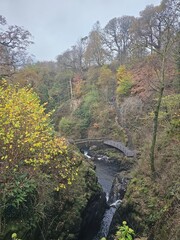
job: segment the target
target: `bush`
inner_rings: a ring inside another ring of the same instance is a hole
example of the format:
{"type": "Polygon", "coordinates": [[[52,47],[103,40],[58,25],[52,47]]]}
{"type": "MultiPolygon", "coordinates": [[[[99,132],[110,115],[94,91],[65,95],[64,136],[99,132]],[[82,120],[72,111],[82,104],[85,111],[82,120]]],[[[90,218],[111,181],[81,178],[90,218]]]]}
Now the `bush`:
{"type": "Polygon", "coordinates": [[[131,76],[130,72],[127,71],[125,67],[126,66],[121,66],[117,71],[117,83],[118,85],[117,90],[117,94],[120,95],[128,95],[132,86],[133,86],[132,76],[131,76]]]}
{"type": "MultiPolygon", "coordinates": [[[[123,221],[122,226],[120,226],[118,227],[118,231],[116,233],[115,240],[133,240],[133,238],[135,234],[133,229],[129,228],[126,221],[123,221]]],[[[102,239],[101,237],[101,240],[105,240],[107,239],[103,237],[102,239]]]]}
{"type": "Polygon", "coordinates": [[[19,228],[30,229],[38,224],[44,217],[46,207],[52,200],[50,196],[54,191],[58,191],[64,188],[71,184],[78,172],[78,167],[80,162],[74,150],[69,147],[65,139],[56,137],[50,122],[50,114],[46,114],[44,106],[40,106],[40,101],[36,94],[30,89],[26,88],[19,89],[15,86],[7,85],[5,81],[0,87],[0,173],[0,229],[4,230],[0,234],[6,234],[9,228],[18,233],[19,228]]]}
{"type": "Polygon", "coordinates": [[[80,107],[76,110],[75,115],[75,116],[78,120],[78,124],[76,124],[77,129],[80,131],[82,137],[84,137],[85,133],[90,125],[92,121],[93,113],[95,110],[98,104],[99,99],[99,95],[97,90],[93,89],[85,96],[85,97],[80,107]]]}
{"type": "Polygon", "coordinates": [[[135,235],[134,232],[135,231],[127,226],[127,222],[125,221],[123,221],[122,226],[118,227],[118,232],[117,230],[115,240],[132,240],[134,235],[135,235]]]}
{"type": "Polygon", "coordinates": [[[73,129],[75,125],[75,124],[72,119],[66,117],[62,117],[62,119],[61,119],[59,124],[59,128],[62,133],[66,135],[70,135],[73,131],[73,129]]]}
{"type": "Polygon", "coordinates": [[[2,171],[5,177],[9,178],[10,173],[18,171],[21,168],[27,169],[28,166],[32,171],[41,170],[46,165],[46,171],[51,172],[53,168],[54,173],[58,174],[59,181],[65,182],[66,177],[74,174],[74,171],[64,171],[64,169],[69,168],[75,163],[69,157],[70,153],[67,146],[65,139],[55,137],[53,129],[50,123],[50,114],[46,114],[44,106],[40,106],[40,101],[36,94],[30,89],[26,88],[17,89],[17,87],[8,86],[6,83],[0,87],[0,145],[1,149],[0,156],[0,160],[2,164],[2,171]]]}

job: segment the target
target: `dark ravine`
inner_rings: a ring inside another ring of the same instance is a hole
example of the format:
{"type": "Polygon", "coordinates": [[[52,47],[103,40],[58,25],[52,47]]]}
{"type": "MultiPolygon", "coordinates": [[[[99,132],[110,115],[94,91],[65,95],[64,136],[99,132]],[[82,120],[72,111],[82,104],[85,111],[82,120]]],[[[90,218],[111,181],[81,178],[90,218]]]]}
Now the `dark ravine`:
{"type": "Polygon", "coordinates": [[[102,238],[102,237],[106,237],[108,239],[110,229],[111,229],[113,225],[112,223],[114,222],[113,220],[115,215],[117,211],[117,209],[121,208],[121,204],[123,200],[125,192],[126,192],[127,184],[129,179],[124,177],[121,177],[121,173],[117,173],[113,181],[110,193],[109,194],[108,205],[111,207],[107,210],[106,210],[102,223],[100,231],[100,235],[99,233],[98,238],[93,239],[95,240],[98,240],[102,238]]]}
{"type": "MultiPolygon", "coordinates": [[[[116,210],[116,206],[109,207],[113,202],[109,201],[110,197],[111,197],[110,194],[113,181],[114,177],[118,172],[119,171],[119,167],[114,163],[112,163],[109,161],[104,157],[101,158],[103,159],[97,160],[95,161],[97,177],[98,177],[98,180],[101,185],[103,189],[106,194],[106,199],[108,206],[109,206],[107,210],[105,211],[101,224],[100,228],[97,234],[93,239],[94,240],[98,240],[102,238],[102,237],[106,237],[108,234],[109,229],[111,222],[111,221],[116,210]]],[[[116,198],[115,202],[117,200],[116,198]]]]}
{"type": "Polygon", "coordinates": [[[81,226],[81,232],[80,232],[78,240],[92,240],[93,238],[96,234],[100,227],[100,224],[101,222],[106,209],[107,208],[106,197],[104,192],[97,194],[90,199],[88,204],[85,209],[82,216],[83,220],[81,226]]]}
{"type": "MultiPolygon", "coordinates": [[[[121,165],[115,161],[110,160],[107,156],[93,154],[93,162],[96,167],[96,172],[98,179],[98,181],[102,187],[104,193],[101,197],[101,202],[99,198],[95,204],[92,200],[85,210],[85,214],[86,216],[83,221],[84,225],[82,225],[83,229],[78,240],[99,240],[103,237],[108,237],[109,230],[113,217],[123,198],[126,190],[128,178],[122,177],[120,172],[125,169],[123,165],[123,169],[121,169],[121,165]],[[102,206],[98,208],[100,212],[96,212],[97,208],[94,209],[94,206],[98,205],[100,201],[102,206]],[[91,220],[93,223],[92,225],[91,220]],[[101,216],[101,221],[100,219],[101,216]]],[[[90,157],[88,154],[88,149],[85,149],[84,154],[89,162],[90,157]]],[[[128,164],[127,171],[129,167],[128,164]]]]}

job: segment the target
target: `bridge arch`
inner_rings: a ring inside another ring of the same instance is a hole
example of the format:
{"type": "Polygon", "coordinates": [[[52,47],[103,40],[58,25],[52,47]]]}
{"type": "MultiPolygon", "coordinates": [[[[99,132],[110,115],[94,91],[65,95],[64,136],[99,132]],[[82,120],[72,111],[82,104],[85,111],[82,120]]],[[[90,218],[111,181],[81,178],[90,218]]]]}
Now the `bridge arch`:
{"type": "Polygon", "coordinates": [[[77,145],[79,147],[84,146],[88,147],[92,145],[96,145],[100,146],[101,145],[105,145],[113,147],[117,149],[122,152],[125,156],[130,157],[135,157],[137,152],[135,150],[131,150],[127,147],[121,142],[119,141],[109,140],[105,138],[99,138],[97,139],[81,139],[73,140],[73,143],[77,145]]]}

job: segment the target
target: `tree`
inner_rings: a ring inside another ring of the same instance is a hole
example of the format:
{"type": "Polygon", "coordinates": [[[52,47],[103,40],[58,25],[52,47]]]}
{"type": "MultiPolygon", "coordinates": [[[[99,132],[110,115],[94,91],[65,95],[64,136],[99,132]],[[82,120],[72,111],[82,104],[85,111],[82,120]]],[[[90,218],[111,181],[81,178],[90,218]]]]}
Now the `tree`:
{"type": "Polygon", "coordinates": [[[148,55],[148,50],[147,52],[146,44],[142,44],[141,38],[139,34],[139,18],[134,18],[134,20],[131,27],[130,32],[131,43],[129,47],[129,56],[131,60],[138,60],[142,59],[146,56],[148,55]]]}
{"type": "Polygon", "coordinates": [[[77,60],[75,52],[75,47],[71,47],[73,48],[71,49],[66,50],[63,54],[59,55],[58,54],[57,60],[58,66],[61,70],[65,70],[70,69],[73,71],[77,70],[76,69],[77,60]]]}
{"type": "Polygon", "coordinates": [[[172,29],[177,30],[178,26],[178,17],[179,13],[178,6],[178,1],[176,0],[163,0],[161,4],[158,6],[148,5],[144,10],[140,12],[140,18],[135,19],[137,20],[136,28],[133,30],[136,31],[136,37],[139,37],[139,42],[151,51],[151,53],[161,51],[163,47],[164,49],[164,44],[166,45],[167,40],[167,36],[168,28],[170,32],[172,29]]]}
{"type": "Polygon", "coordinates": [[[25,30],[21,27],[16,26],[9,26],[6,21],[6,19],[2,16],[0,16],[0,65],[1,77],[7,76],[11,76],[15,71],[18,67],[22,66],[28,59],[27,55],[26,50],[29,45],[33,43],[30,39],[32,37],[29,31],[25,30]]]}
{"type": "Polygon", "coordinates": [[[78,41],[77,42],[76,47],[78,63],[79,68],[78,69],[81,74],[82,74],[83,71],[87,69],[87,66],[85,60],[85,52],[87,47],[87,43],[88,37],[86,36],[82,38],[78,41]]]}
{"type": "Polygon", "coordinates": [[[117,71],[117,94],[121,96],[124,96],[128,94],[133,84],[132,79],[131,73],[124,67],[126,66],[120,66],[117,71]]]}
{"type": "Polygon", "coordinates": [[[104,30],[104,40],[105,44],[110,51],[110,52],[115,53],[113,52],[117,53],[117,57],[120,61],[121,49],[121,41],[119,40],[120,36],[119,27],[119,18],[112,18],[105,27],[104,30]]]}
{"type": "Polygon", "coordinates": [[[84,82],[82,76],[79,74],[75,74],[72,80],[72,84],[73,92],[75,98],[78,99],[81,97],[82,97],[83,93],[84,86],[84,82]]]}
{"type": "Polygon", "coordinates": [[[153,88],[157,91],[157,102],[154,110],[153,125],[152,141],[151,145],[150,154],[150,160],[152,176],[155,176],[155,152],[158,129],[159,115],[162,100],[167,80],[169,79],[168,68],[168,62],[172,60],[173,47],[177,41],[179,43],[178,26],[178,22],[179,12],[178,1],[174,0],[166,0],[162,2],[156,15],[157,15],[158,23],[160,23],[160,27],[161,31],[159,32],[158,37],[149,39],[152,41],[147,41],[147,47],[149,47],[155,51],[158,60],[158,64],[154,65],[154,69],[157,75],[157,81],[153,88]]]}
{"type": "Polygon", "coordinates": [[[85,60],[88,66],[102,66],[106,61],[106,52],[104,48],[103,49],[103,44],[101,31],[100,24],[98,21],[94,26],[92,30],[89,35],[88,39],[87,46],[85,54],[85,60]]]}
{"type": "Polygon", "coordinates": [[[65,201],[67,201],[69,187],[74,181],[78,173],[79,166],[81,162],[80,157],[73,147],[69,145],[67,141],[62,137],[57,137],[50,122],[50,114],[45,114],[45,107],[40,105],[40,101],[36,94],[30,88],[18,88],[18,86],[7,85],[3,80],[0,89],[0,179],[0,235],[4,240],[7,235],[17,231],[21,236],[27,234],[33,234],[34,230],[41,228],[43,236],[42,223],[45,223],[52,212],[52,203],[58,201],[58,209],[64,210],[65,201]],[[59,195],[67,195],[67,198],[61,199],[59,195]]]}
{"type": "Polygon", "coordinates": [[[162,16],[160,13],[160,10],[161,12],[160,6],[153,7],[155,6],[152,5],[148,6],[141,12],[140,11],[141,18],[139,18],[140,33],[141,38],[144,42],[148,48],[149,47],[151,50],[151,54],[153,50],[154,49],[161,49],[161,39],[163,28],[162,30],[163,25],[163,21],[162,16]]]}
{"type": "Polygon", "coordinates": [[[16,75],[15,73],[11,78],[11,81],[14,83],[18,83],[20,87],[27,86],[31,87],[35,89],[41,82],[42,84],[42,77],[34,66],[33,66],[30,65],[16,71],[16,75]]]}
{"type": "Polygon", "coordinates": [[[69,49],[64,52],[64,53],[57,56],[57,62],[58,66],[61,70],[65,70],[70,69],[75,72],[77,73],[78,72],[82,73],[84,69],[86,69],[85,59],[84,58],[84,54],[86,50],[87,41],[87,37],[85,37],[80,39],[75,46],[74,44],[70,49],[69,49]]]}
{"type": "Polygon", "coordinates": [[[112,57],[113,57],[117,58],[121,63],[124,63],[128,55],[128,49],[131,43],[131,28],[134,21],[134,17],[130,16],[121,16],[123,17],[115,18],[111,19],[105,27],[104,30],[104,42],[110,53],[111,51],[112,57]]]}
{"type": "Polygon", "coordinates": [[[115,81],[114,76],[111,70],[112,69],[110,69],[105,65],[100,68],[99,78],[98,76],[98,86],[101,88],[102,94],[105,98],[105,101],[107,101],[114,97],[114,89],[115,91],[114,87],[115,81]]]}
{"type": "Polygon", "coordinates": [[[36,94],[32,92],[32,90],[27,88],[17,89],[17,87],[8,86],[5,81],[0,88],[0,150],[1,173],[3,173],[3,177],[5,182],[10,180],[13,173],[14,172],[26,171],[32,174],[38,170],[50,175],[56,184],[57,189],[59,189],[72,181],[76,173],[77,167],[73,154],[68,151],[68,147],[65,139],[55,137],[54,131],[50,123],[49,114],[46,114],[44,106],[41,106],[38,98],[36,94]]]}

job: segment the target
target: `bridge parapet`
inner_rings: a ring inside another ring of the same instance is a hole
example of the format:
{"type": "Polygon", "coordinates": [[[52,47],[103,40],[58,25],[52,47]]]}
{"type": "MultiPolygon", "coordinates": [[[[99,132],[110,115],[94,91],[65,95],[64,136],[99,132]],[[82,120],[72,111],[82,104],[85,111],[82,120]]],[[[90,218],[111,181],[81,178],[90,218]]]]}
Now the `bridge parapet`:
{"type": "Polygon", "coordinates": [[[77,145],[83,145],[83,143],[86,147],[93,144],[95,145],[104,144],[115,148],[119,150],[123,153],[124,153],[125,156],[130,157],[135,157],[137,152],[138,151],[132,150],[131,150],[125,146],[122,142],[111,140],[107,140],[107,138],[88,139],[88,138],[86,139],[81,139],[73,140],[73,143],[77,145]]]}
{"type": "Polygon", "coordinates": [[[103,142],[105,143],[104,144],[108,145],[109,146],[115,147],[115,148],[120,150],[120,151],[124,153],[125,156],[130,157],[135,157],[136,155],[136,151],[131,150],[124,145],[123,143],[111,140],[107,140],[103,142]]]}
{"type": "Polygon", "coordinates": [[[79,139],[72,141],[76,144],[83,143],[91,143],[98,142],[102,142],[108,139],[106,138],[97,138],[95,139],[79,139]]]}

